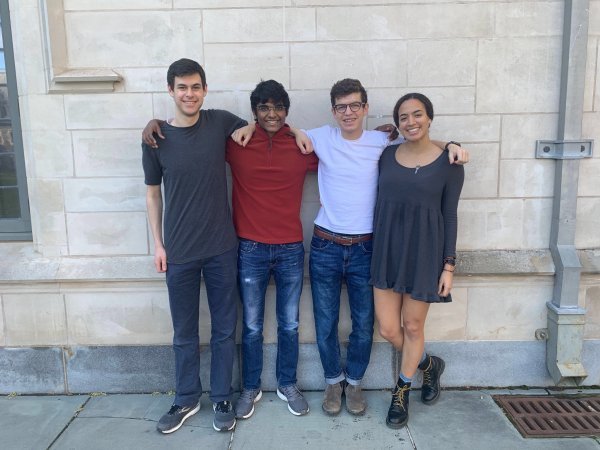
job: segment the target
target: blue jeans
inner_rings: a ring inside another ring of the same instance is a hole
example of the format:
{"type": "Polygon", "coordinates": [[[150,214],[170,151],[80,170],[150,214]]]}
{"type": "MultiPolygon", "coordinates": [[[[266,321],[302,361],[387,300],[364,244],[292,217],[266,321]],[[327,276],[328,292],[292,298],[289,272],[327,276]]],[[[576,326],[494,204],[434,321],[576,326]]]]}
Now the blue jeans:
{"type": "Polygon", "coordinates": [[[191,406],[196,404],[202,392],[200,377],[199,324],[201,274],[203,274],[207,293],[211,322],[211,366],[210,370],[211,400],[217,402],[230,399],[232,392],[231,386],[233,365],[236,351],[235,340],[235,332],[237,321],[237,291],[236,287],[237,271],[236,256],[238,248],[234,248],[220,255],[182,264],[167,264],[166,277],[172,321],[174,330],[173,345],[175,356],[176,382],[176,394],[174,403],[180,406],[191,406]]]}
{"type": "Polygon", "coordinates": [[[299,303],[303,284],[304,266],[304,248],[302,242],[283,244],[265,244],[249,240],[240,239],[238,257],[239,283],[243,312],[242,353],[243,385],[245,389],[258,389],[261,385],[261,375],[263,364],[263,331],[266,290],[272,274],[274,276],[276,288],[277,346],[276,375],[279,387],[284,387],[297,383],[296,375],[299,347],[298,333],[299,317],[299,303]]]}
{"type": "Polygon", "coordinates": [[[372,241],[368,241],[346,246],[312,235],[309,266],[317,342],[326,382],[332,384],[346,379],[351,384],[359,384],[363,377],[369,362],[373,337],[374,309],[372,288],[369,284],[372,241]],[[341,365],[338,329],[341,289],[343,279],[347,285],[352,326],[348,344],[345,375],[341,365]]]}

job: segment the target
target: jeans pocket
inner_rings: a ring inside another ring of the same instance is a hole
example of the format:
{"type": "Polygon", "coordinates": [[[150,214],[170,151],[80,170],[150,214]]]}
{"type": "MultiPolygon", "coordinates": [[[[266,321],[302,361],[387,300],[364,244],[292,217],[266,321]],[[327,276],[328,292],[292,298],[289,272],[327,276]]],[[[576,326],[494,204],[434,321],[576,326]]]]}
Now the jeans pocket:
{"type": "Polygon", "coordinates": [[[294,242],[296,243],[291,243],[281,244],[283,249],[286,250],[298,250],[302,247],[303,249],[303,242],[294,242]]]}
{"type": "Polygon", "coordinates": [[[329,246],[332,242],[328,240],[313,235],[311,242],[311,249],[317,250],[321,250],[324,249],[329,246]]]}
{"type": "Polygon", "coordinates": [[[243,239],[245,240],[239,240],[239,251],[242,253],[250,253],[256,250],[258,244],[254,241],[243,239]]]}
{"type": "Polygon", "coordinates": [[[359,244],[364,253],[366,253],[371,254],[373,250],[373,241],[371,238],[370,240],[362,242],[359,244]]]}

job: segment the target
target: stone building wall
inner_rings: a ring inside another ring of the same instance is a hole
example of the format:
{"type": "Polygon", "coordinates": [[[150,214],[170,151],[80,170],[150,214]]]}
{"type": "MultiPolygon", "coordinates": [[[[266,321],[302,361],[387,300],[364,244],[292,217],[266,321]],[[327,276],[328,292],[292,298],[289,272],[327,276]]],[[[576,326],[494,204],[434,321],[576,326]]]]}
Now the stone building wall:
{"type": "MultiPolygon", "coordinates": [[[[277,79],[289,90],[292,104],[288,122],[305,129],[334,122],[330,111],[329,87],[340,78],[360,78],[369,93],[368,129],[392,121],[391,110],[397,98],[409,91],[421,91],[431,98],[437,113],[431,130],[434,138],[459,141],[472,152],[459,208],[458,246],[460,263],[451,304],[432,307],[426,330],[429,348],[447,358],[446,386],[552,385],[545,366],[545,343],[535,339],[535,330],[546,327],[546,304],[552,297],[554,268],[549,248],[555,161],[535,159],[535,139],[555,139],[557,132],[563,10],[563,1],[333,0],[17,0],[10,5],[34,242],[0,243],[0,392],[166,391],[172,387],[171,325],[164,277],[153,272],[152,241],[146,219],[140,144],[141,130],[150,118],[172,116],[172,101],[166,93],[166,68],[180,56],[199,60],[206,70],[209,91],[206,108],[223,108],[250,120],[249,93],[261,79],[277,79]]],[[[600,383],[600,158],[599,152],[580,163],[576,245],[584,265],[578,305],[586,309],[584,360],[589,375],[584,384],[600,383]]],[[[583,137],[600,141],[600,0],[591,0],[584,102],[583,137]]],[[[315,337],[310,289],[307,278],[301,304],[301,354],[298,383],[306,389],[323,388],[315,337]]],[[[378,334],[365,384],[373,388],[389,387],[397,368],[397,356],[378,334]]],[[[266,317],[264,387],[274,388],[275,327],[273,286],[269,288],[266,317]]],[[[306,180],[302,213],[307,252],[319,200],[315,174],[306,180]]],[[[203,371],[207,373],[209,328],[205,291],[201,298],[201,342],[203,346],[203,371]]],[[[339,334],[346,341],[350,327],[347,307],[343,309],[339,334]]]]}

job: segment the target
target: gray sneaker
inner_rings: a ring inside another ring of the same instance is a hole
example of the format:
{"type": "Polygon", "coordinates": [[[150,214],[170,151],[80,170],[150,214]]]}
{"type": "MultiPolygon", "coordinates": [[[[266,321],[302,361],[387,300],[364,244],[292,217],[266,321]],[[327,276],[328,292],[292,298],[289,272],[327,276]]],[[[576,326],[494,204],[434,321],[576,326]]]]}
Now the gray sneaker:
{"type": "Polygon", "coordinates": [[[365,399],[360,385],[356,385],[348,384],[345,388],[346,404],[346,408],[348,412],[354,415],[363,415],[367,408],[367,403],[365,399]]]}
{"type": "Polygon", "coordinates": [[[327,384],[322,405],[322,409],[329,415],[337,415],[341,410],[341,399],[344,388],[343,385],[344,381],[333,384],[327,384]]]}
{"type": "Polygon", "coordinates": [[[157,430],[164,434],[169,434],[179,429],[188,418],[197,413],[200,409],[200,401],[196,405],[190,406],[181,406],[174,404],[172,406],[168,412],[162,416],[157,424],[157,430]]]}
{"type": "Polygon", "coordinates": [[[236,423],[235,413],[232,405],[230,401],[222,401],[217,403],[213,403],[213,409],[215,413],[213,424],[213,428],[217,431],[231,431],[235,427],[236,423]]]}
{"type": "Polygon", "coordinates": [[[278,387],[277,392],[278,397],[288,403],[288,408],[290,412],[294,415],[299,416],[307,414],[309,411],[309,407],[307,402],[302,394],[295,384],[290,386],[282,387],[278,387]]]}
{"type": "Polygon", "coordinates": [[[262,398],[262,393],[261,389],[246,389],[244,388],[241,393],[236,405],[236,418],[241,419],[246,419],[252,416],[255,410],[254,403],[258,402],[262,398]]]}

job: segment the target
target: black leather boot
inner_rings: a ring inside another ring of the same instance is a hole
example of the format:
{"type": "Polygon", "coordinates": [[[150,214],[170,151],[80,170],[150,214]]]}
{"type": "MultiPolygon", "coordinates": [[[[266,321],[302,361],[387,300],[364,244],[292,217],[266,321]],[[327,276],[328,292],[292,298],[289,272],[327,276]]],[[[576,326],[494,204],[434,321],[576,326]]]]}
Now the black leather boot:
{"type": "Polygon", "coordinates": [[[411,383],[405,383],[400,378],[392,392],[392,401],[387,415],[386,422],[387,426],[391,428],[397,429],[401,428],[407,424],[409,416],[408,413],[409,399],[409,395],[411,383]]]}
{"type": "Polygon", "coordinates": [[[421,391],[421,399],[424,404],[433,404],[438,400],[440,393],[440,379],[445,367],[445,362],[439,357],[427,355],[426,359],[419,365],[419,369],[423,370],[423,381],[421,391]]]}

